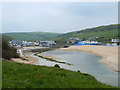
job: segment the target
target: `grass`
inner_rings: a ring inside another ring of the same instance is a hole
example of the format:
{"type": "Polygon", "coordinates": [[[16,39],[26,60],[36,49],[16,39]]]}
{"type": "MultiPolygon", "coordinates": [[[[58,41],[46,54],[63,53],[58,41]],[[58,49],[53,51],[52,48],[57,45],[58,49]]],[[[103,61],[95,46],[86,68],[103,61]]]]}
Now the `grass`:
{"type": "MultiPolygon", "coordinates": [[[[45,32],[17,32],[19,33],[15,32],[17,33],[4,33],[3,35],[10,37],[11,37],[11,41],[12,39],[19,40],[23,40],[32,41],[36,41],[39,40],[37,41],[42,40],[50,40],[57,37],[57,36],[61,34],[57,33],[53,33],[45,32]]],[[[8,39],[9,39],[9,38],[8,37],[8,39]]]]}
{"type": "Polygon", "coordinates": [[[105,42],[110,42],[111,39],[120,37],[120,35],[118,35],[118,27],[120,24],[112,24],[114,25],[100,26],[92,28],[88,28],[83,30],[73,31],[75,32],[61,33],[56,33],[40,32],[28,32],[24,33],[26,32],[22,33],[24,32],[20,33],[21,32],[15,33],[5,33],[2,35],[6,37],[6,39],[11,40],[9,39],[13,40],[11,39],[20,40],[35,41],[48,40],[52,40],[56,41],[57,44],[65,45],[68,43],[66,43],[69,38],[77,37],[78,38],[82,40],[88,39],[90,37],[100,37],[97,40],[97,41],[107,43],[105,42]]]}
{"type": "Polygon", "coordinates": [[[5,88],[115,88],[115,87],[108,85],[103,84],[99,82],[92,76],[88,74],[83,74],[85,73],[78,72],[67,70],[60,68],[53,67],[39,66],[26,64],[11,62],[3,60],[2,63],[2,87],[5,88]]]}

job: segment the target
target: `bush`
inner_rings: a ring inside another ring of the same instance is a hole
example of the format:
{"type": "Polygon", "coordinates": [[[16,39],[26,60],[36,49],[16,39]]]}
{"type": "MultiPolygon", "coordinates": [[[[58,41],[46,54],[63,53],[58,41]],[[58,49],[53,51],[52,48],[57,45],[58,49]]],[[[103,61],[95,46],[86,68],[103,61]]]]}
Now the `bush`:
{"type": "Polygon", "coordinates": [[[80,70],[76,71],[79,72],[80,72],[80,70]]]}
{"type": "Polygon", "coordinates": [[[57,64],[56,64],[53,66],[59,68],[61,67],[57,64]]]}
{"type": "Polygon", "coordinates": [[[118,42],[117,45],[120,45],[120,42],[118,42]]]}
{"type": "Polygon", "coordinates": [[[17,54],[17,49],[13,47],[11,47],[8,45],[8,41],[3,38],[2,39],[2,58],[10,60],[12,58],[18,58],[19,56],[18,52],[17,54]]]}

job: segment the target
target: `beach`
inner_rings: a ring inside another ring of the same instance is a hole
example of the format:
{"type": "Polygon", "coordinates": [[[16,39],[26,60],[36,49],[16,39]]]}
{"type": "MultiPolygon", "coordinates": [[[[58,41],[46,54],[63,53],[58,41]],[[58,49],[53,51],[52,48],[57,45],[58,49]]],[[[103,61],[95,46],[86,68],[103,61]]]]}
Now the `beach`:
{"type": "Polygon", "coordinates": [[[26,56],[22,56],[20,55],[21,58],[12,58],[11,60],[15,62],[27,64],[35,64],[36,63],[38,59],[33,57],[27,56],[28,55],[33,53],[31,52],[27,52],[23,54],[26,56]],[[22,59],[23,58],[25,59],[22,59]]]}
{"type": "Polygon", "coordinates": [[[114,47],[104,46],[98,46],[88,45],[85,45],[81,46],[71,46],[67,48],[61,48],[57,50],[73,51],[80,51],[94,54],[102,57],[101,62],[106,63],[104,64],[108,64],[109,67],[113,70],[119,72],[119,69],[118,68],[120,68],[120,67],[118,67],[118,51],[118,47],[114,47]]]}
{"type": "MultiPolygon", "coordinates": [[[[71,46],[67,48],[61,48],[56,50],[74,51],[80,51],[89,53],[99,56],[103,57],[102,58],[100,61],[106,64],[113,70],[119,72],[120,68],[119,66],[118,68],[118,47],[101,46],[86,45],[81,45],[83,46],[71,46]]],[[[20,58],[12,58],[13,61],[22,63],[31,64],[35,64],[36,61],[37,63],[37,58],[31,57],[26,55],[31,54],[33,53],[31,52],[25,52],[23,57],[22,53],[21,55],[20,53],[20,57],[22,57],[26,59],[27,60],[24,60],[20,58]]],[[[30,47],[26,48],[21,49],[23,50],[34,49],[40,48],[42,47],[30,47]]],[[[57,58],[52,56],[46,55],[44,55],[44,57],[53,58],[54,58],[54,59],[59,61],[60,59],[57,58]]]]}
{"type": "Polygon", "coordinates": [[[18,49],[18,50],[20,53],[20,58],[12,58],[11,60],[15,62],[29,64],[35,64],[38,60],[39,59],[33,57],[27,56],[33,53],[29,51],[30,52],[23,52],[25,53],[21,52],[25,50],[37,49],[41,49],[45,47],[34,46],[36,47],[23,47],[22,49],[18,49]]]}
{"type": "MultiPolygon", "coordinates": [[[[48,47],[44,47],[34,46],[35,47],[32,46],[30,47],[25,47],[18,49],[18,50],[20,54],[20,58],[12,58],[11,60],[15,62],[29,64],[37,64],[35,63],[39,60],[37,58],[29,56],[32,54],[31,50],[34,49],[46,49],[48,47]],[[25,51],[27,52],[22,52],[25,51]]],[[[59,59],[51,56],[46,56],[46,57],[50,58],[59,59]]],[[[45,56],[44,55],[44,57],[45,57],[45,56]]]]}

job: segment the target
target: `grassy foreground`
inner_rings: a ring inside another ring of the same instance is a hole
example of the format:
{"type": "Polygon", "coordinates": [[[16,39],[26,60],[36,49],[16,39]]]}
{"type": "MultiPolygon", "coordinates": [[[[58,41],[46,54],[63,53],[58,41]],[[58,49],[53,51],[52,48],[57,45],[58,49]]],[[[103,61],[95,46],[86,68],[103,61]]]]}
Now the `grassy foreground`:
{"type": "Polygon", "coordinates": [[[3,88],[113,88],[112,86],[106,85],[99,82],[92,76],[91,75],[78,72],[76,72],[59,68],[54,67],[38,66],[26,64],[17,63],[5,61],[2,61],[2,79],[3,83],[2,84],[3,88]]]}

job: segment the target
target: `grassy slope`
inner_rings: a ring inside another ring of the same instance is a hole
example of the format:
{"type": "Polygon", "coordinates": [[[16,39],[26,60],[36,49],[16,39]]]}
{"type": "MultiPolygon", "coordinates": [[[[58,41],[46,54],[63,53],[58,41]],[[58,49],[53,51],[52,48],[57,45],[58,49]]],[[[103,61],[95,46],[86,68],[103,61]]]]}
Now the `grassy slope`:
{"type": "Polygon", "coordinates": [[[52,40],[50,39],[55,38],[60,34],[56,33],[52,33],[40,32],[28,32],[26,33],[5,33],[4,35],[11,37],[17,40],[25,40],[30,41],[43,40],[52,40]]]}
{"type": "Polygon", "coordinates": [[[115,25],[101,26],[93,28],[89,28],[84,30],[79,31],[71,32],[65,34],[59,35],[59,38],[56,38],[57,42],[60,43],[58,42],[62,43],[66,41],[71,37],[77,37],[83,40],[84,39],[88,39],[90,37],[99,37],[98,41],[106,42],[110,41],[111,38],[118,38],[118,26],[116,23],[115,25]]]}
{"type": "Polygon", "coordinates": [[[33,40],[31,41],[36,40],[56,40],[58,44],[65,44],[66,41],[71,37],[77,37],[83,40],[84,39],[88,39],[90,37],[99,37],[98,41],[107,42],[109,42],[111,38],[117,38],[118,36],[118,25],[116,24],[112,25],[102,26],[91,28],[89,28],[84,30],[72,32],[67,33],[63,34],[53,33],[37,32],[21,33],[6,33],[5,35],[13,38],[17,40],[33,40]]]}
{"type": "Polygon", "coordinates": [[[3,61],[2,64],[2,78],[3,84],[2,82],[3,88],[113,88],[112,86],[106,85],[99,82],[92,76],[87,74],[84,74],[79,72],[75,72],[59,68],[51,67],[39,66],[23,64],[11,62],[5,61],[3,61]]]}

